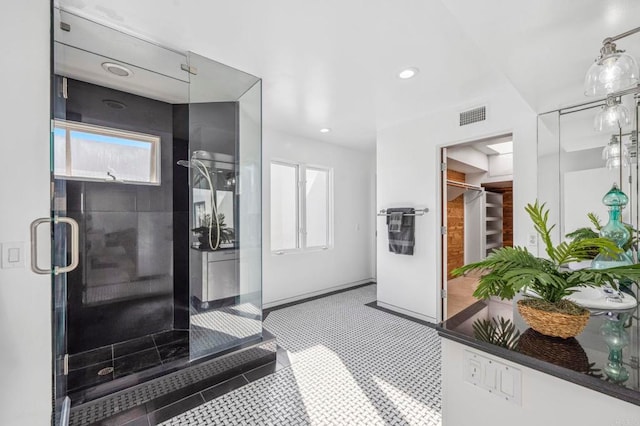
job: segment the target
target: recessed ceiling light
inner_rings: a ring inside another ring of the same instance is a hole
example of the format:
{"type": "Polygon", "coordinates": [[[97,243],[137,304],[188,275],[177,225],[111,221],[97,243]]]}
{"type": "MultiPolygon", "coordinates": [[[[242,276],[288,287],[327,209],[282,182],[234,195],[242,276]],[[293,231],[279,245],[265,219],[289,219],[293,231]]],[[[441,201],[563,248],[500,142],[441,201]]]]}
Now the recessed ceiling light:
{"type": "Polygon", "coordinates": [[[120,77],[128,77],[134,73],[131,70],[124,66],[116,63],[108,62],[104,62],[102,65],[103,69],[111,73],[120,77]]]}
{"type": "Polygon", "coordinates": [[[319,132],[324,133],[328,133],[332,130],[329,128],[323,128],[319,130],[321,131],[319,132]]]}
{"type": "Polygon", "coordinates": [[[505,154],[512,153],[513,151],[513,141],[508,141],[510,142],[506,142],[500,143],[487,145],[487,149],[488,148],[492,150],[499,154],[505,154]]]}
{"type": "Polygon", "coordinates": [[[410,68],[405,69],[398,73],[398,77],[401,79],[409,79],[415,76],[419,71],[417,68],[412,67],[410,68]]]}
{"type": "Polygon", "coordinates": [[[106,99],[102,100],[102,101],[106,106],[110,108],[119,110],[126,109],[127,105],[122,102],[114,100],[106,99]]]}

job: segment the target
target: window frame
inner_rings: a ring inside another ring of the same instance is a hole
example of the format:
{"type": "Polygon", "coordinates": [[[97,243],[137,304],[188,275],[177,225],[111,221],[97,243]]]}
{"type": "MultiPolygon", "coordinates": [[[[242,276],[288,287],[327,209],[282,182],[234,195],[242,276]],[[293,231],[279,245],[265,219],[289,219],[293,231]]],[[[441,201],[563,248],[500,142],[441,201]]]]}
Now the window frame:
{"type": "MultiPolygon", "coordinates": [[[[323,165],[306,163],[280,159],[272,159],[270,165],[275,164],[292,167],[296,167],[296,184],[297,188],[296,199],[296,247],[288,249],[272,249],[270,240],[270,251],[272,255],[280,255],[324,251],[334,249],[334,240],[333,236],[334,224],[334,197],[333,168],[323,165]],[[307,225],[306,220],[307,214],[306,183],[307,185],[306,174],[308,169],[326,172],[327,174],[326,184],[327,202],[326,208],[327,226],[326,245],[307,246],[307,225]]],[[[271,210],[270,213],[270,237],[272,232],[271,223],[271,210]]],[[[271,166],[269,179],[271,183],[271,166]]],[[[270,187],[270,199],[271,197],[271,184],[270,187]]]]}
{"type": "Polygon", "coordinates": [[[52,163],[52,168],[55,178],[67,180],[114,183],[156,186],[161,186],[161,136],[125,130],[78,122],[59,119],[54,119],[52,122],[52,133],[57,129],[63,129],[65,132],[65,174],[56,174],[54,165],[52,163]],[[72,165],[71,156],[71,131],[83,132],[103,136],[120,138],[140,142],[150,143],[150,181],[127,180],[100,178],[81,176],[71,176],[72,165]]]}

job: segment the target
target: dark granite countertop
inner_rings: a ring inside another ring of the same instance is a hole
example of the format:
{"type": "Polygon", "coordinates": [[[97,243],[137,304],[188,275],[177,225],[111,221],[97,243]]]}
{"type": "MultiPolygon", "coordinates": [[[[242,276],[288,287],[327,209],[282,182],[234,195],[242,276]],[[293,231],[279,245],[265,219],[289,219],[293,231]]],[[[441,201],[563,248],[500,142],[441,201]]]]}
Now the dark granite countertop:
{"type": "Polygon", "coordinates": [[[436,327],[441,336],[505,359],[537,370],[640,406],[640,328],[639,323],[640,307],[626,314],[627,321],[620,321],[620,314],[599,312],[593,313],[585,330],[575,338],[563,339],[544,336],[529,328],[518,312],[515,303],[489,300],[477,302],[436,327]],[[621,331],[628,339],[628,343],[622,350],[622,363],[629,377],[621,383],[609,378],[604,368],[608,365],[609,351],[605,338],[612,339],[612,332],[621,331]],[[481,322],[499,321],[499,317],[513,324],[520,335],[509,347],[485,336],[482,332],[481,322]]]}

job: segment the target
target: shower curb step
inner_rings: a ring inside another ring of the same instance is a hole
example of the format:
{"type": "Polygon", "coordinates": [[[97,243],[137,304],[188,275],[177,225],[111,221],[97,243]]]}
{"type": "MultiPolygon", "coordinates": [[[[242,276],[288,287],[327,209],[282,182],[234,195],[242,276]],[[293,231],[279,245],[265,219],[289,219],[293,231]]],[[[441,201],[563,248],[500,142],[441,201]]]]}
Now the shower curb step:
{"type": "Polygon", "coordinates": [[[277,368],[276,357],[279,349],[274,335],[263,329],[262,338],[232,349],[209,359],[195,361],[190,365],[179,370],[141,383],[132,383],[129,388],[77,405],[72,405],[69,422],[69,426],[93,425],[145,425],[158,423],[190,409],[200,404],[193,405],[201,399],[201,403],[237,388],[251,381],[244,373],[255,371],[250,377],[260,374],[265,375],[277,368]]]}

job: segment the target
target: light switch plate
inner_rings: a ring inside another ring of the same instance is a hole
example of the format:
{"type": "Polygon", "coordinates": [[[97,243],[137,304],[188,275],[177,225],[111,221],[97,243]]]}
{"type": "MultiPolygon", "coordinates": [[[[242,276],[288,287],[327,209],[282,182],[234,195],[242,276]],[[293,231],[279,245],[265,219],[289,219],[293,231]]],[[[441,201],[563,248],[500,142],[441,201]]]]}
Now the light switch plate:
{"type": "Polygon", "coordinates": [[[471,384],[507,401],[521,405],[521,397],[522,383],[521,370],[502,362],[499,358],[490,357],[486,355],[474,351],[464,350],[464,364],[463,368],[464,380],[471,384]]]}
{"type": "Polygon", "coordinates": [[[15,268],[24,268],[26,263],[25,260],[26,253],[25,252],[25,242],[6,242],[1,244],[2,264],[2,269],[15,268]]]}

